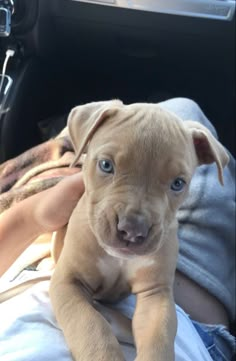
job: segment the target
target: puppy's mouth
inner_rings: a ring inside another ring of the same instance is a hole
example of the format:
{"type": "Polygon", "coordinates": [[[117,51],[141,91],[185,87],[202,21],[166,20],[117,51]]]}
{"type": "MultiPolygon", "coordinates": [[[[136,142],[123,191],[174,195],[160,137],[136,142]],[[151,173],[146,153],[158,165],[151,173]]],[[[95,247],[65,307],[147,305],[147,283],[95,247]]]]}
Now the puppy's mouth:
{"type": "Polygon", "coordinates": [[[100,246],[109,254],[115,257],[126,258],[131,258],[137,256],[143,256],[155,253],[159,248],[164,238],[164,226],[159,216],[155,217],[146,217],[140,212],[135,212],[124,217],[119,217],[112,207],[102,209],[100,208],[95,218],[94,207],[91,207],[93,211],[90,215],[91,223],[91,227],[95,235],[100,246]]]}
{"type": "Polygon", "coordinates": [[[144,243],[148,242],[142,237],[138,237],[129,239],[125,239],[120,233],[118,233],[116,242],[118,242],[118,249],[119,247],[122,251],[124,248],[125,252],[129,251],[134,252],[137,250],[138,252],[139,250],[141,251],[148,246],[144,243]]]}
{"type": "Polygon", "coordinates": [[[150,249],[148,247],[144,246],[139,246],[135,245],[130,242],[129,243],[127,246],[113,246],[105,244],[103,244],[103,247],[106,252],[111,255],[115,257],[122,258],[131,258],[139,256],[143,256],[152,253],[150,249]]]}
{"type": "Polygon", "coordinates": [[[131,240],[124,240],[118,233],[113,241],[108,243],[102,242],[102,246],[107,253],[113,256],[121,258],[132,258],[138,256],[144,256],[152,253],[156,251],[161,241],[161,237],[162,231],[157,234],[151,230],[149,236],[145,239],[139,238],[141,239],[135,239],[135,241],[131,240]]]}

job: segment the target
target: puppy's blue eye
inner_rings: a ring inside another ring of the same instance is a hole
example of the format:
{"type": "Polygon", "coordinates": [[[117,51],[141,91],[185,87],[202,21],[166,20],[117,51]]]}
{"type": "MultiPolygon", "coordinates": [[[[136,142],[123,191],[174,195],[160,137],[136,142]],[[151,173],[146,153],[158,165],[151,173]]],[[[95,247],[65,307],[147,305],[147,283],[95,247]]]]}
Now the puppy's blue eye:
{"type": "Polygon", "coordinates": [[[103,172],[108,173],[114,173],[114,169],[112,161],[108,160],[100,160],[98,164],[99,164],[99,167],[103,172]]]}
{"type": "Polygon", "coordinates": [[[186,184],[186,182],[181,178],[177,178],[172,182],[171,186],[171,190],[176,191],[174,192],[179,192],[183,190],[183,189],[186,184]]]}

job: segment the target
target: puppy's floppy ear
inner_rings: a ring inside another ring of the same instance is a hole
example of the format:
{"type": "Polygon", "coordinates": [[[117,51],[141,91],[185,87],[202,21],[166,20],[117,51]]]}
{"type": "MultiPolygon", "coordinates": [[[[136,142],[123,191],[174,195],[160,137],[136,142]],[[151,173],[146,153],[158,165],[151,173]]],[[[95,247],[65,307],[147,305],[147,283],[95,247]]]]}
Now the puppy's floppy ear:
{"type": "Polygon", "coordinates": [[[218,179],[223,186],[223,168],[227,165],[229,161],[229,157],[225,149],[215,137],[211,133],[206,127],[201,124],[197,122],[191,121],[187,121],[183,123],[188,129],[192,136],[193,142],[198,160],[199,165],[204,164],[209,164],[215,162],[217,166],[218,172],[218,179]]]}
{"type": "Polygon", "coordinates": [[[74,148],[76,152],[76,158],[71,166],[74,166],[83,152],[89,141],[92,137],[98,128],[106,118],[114,114],[117,110],[123,103],[118,100],[110,100],[112,101],[96,102],[90,103],[73,108],[70,113],[68,119],[68,126],[69,132],[74,148]]]}

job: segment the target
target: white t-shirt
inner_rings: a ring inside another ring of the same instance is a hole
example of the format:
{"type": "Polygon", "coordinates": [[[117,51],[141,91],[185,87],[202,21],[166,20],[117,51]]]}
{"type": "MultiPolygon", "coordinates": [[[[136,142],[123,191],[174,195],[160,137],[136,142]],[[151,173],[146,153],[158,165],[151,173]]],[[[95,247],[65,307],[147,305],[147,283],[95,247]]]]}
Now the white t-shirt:
{"type": "MultiPolygon", "coordinates": [[[[22,293],[0,304],[0,361],[51,361],[55,360],[64,361],[72,361],[71,355],[66,345],[62,332],[58,326],[52,311],[48,293],[49,281],[44,281],[36,284],[22,293]]],[[[201,339],[188,316],[180,307],[176,306],[178,322],[178,328],[175,343],[175,361],[211,361],[211,358],[201,339]]],[[[134,297],[130,297],[116,307],[131,318],[134,308],[134,297]]],[[[125,361],[133,361],[135,357],[135,348],[131,345],[121,344],[125,357],[125,361]]]]}

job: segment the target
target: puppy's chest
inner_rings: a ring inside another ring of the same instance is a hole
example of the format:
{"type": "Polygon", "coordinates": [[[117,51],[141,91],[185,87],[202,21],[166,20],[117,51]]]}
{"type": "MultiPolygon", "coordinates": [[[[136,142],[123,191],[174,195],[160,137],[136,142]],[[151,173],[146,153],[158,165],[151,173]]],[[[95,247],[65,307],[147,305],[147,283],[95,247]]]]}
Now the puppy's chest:
{"type": "Polygon", "coordinates": [[[110,257],[105,257],[103,258],[99,258],[96,263],[97,268],[102,277],[102,282],[100,286],[94,294],[94,299],[98,300],[102,300],[113,301],[120,299],[126,296],[132,292],[132,286],[139,272],[147,267],[151,266],[153,264],[153,260],[145,259],[130,260],[126,260],[110,257]]]}

